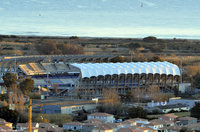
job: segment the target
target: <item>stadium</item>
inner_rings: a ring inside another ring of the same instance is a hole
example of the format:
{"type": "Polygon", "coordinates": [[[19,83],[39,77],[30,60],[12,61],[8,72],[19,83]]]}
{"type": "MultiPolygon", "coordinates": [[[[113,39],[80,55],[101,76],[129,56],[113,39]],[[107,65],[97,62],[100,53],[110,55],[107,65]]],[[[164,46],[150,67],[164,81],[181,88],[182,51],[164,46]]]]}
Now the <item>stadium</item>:
{"type": "MultiPolygon", "coordinates": [[[[36,57],[32,60],[30,58],[26,59],[26,57],[21,58],[19,57],[13,60],[19,59],[24,61],[24,64],[19,64],[16,71],[19,78],[25,78],[30,77],[34,80],[35,88],[41,87],[45,87],[52,91],[57,88],[59,94],[76,94],[77,91],[82,95],[101,95],[104,88],[115,88],[121,94],[125,94],[129,90],[131,90],[137,87],[145,88],[151,85],[156,85],[164,89],[173,89],[174,87],[179,85],[180,77],[180,69],[174,64],[167,62],[141,62],[109,63],[111,62],[103,63],[96,63],[100,60],[106,59],[108,60],[113,58],[116,56],[78,56],[80,57],[74,56],[68,57],[67,61],[65,60],[66,56],[59,56],[61,59],[59,60],[58,56],[49,56],[51,61],[45,61],[47,57],[42,58],[36,57]],[[72,59],[77,57],[79,61],[72,59]]],[[[13,59],[12,57],[8,59],[13,59]]]]}

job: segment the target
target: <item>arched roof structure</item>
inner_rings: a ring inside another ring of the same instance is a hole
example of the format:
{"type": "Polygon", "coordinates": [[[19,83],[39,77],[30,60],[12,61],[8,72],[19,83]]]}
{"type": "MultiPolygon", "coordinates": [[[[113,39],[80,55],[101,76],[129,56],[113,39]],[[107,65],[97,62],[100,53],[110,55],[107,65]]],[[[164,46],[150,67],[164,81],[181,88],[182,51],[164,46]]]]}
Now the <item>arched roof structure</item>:
{"type": "Polygon", "coordinates": [[[128,63],[127,62],[123,63],[76,63],[70,64],[80,69],[82,76],[82,78],[86,78],[110,75],[130,74],[156,74],[163,75],[161,74],[167,75],[180,76],[180,70],[177,65],[167,62],[132,62],[128,63]]]}

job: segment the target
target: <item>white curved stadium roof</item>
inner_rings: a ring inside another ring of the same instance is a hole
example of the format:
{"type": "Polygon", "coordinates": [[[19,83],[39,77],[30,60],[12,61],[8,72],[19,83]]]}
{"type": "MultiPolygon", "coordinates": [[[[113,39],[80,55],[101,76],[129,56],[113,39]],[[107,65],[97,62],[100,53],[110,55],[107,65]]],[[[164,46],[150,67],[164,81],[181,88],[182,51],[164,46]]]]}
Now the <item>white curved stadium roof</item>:
{"type": "Polygon", "coordinates": [[[161,74],[170,75],[176,76],[176,75],[180,76],[180,70],[177,65],[167,62],[133,62],[129,63],[125,62],[126,63],[76,63],[70,64],[80,69],[81,70],[82,78],[88,77],[87,78],[93,77],[97,77],[101,75],[103,76],[108,75],[112,75],[117,74],[115,75],[126,74],[150,74],[148,73],[154,74],[158,74],[163,75],[161,74]]]}

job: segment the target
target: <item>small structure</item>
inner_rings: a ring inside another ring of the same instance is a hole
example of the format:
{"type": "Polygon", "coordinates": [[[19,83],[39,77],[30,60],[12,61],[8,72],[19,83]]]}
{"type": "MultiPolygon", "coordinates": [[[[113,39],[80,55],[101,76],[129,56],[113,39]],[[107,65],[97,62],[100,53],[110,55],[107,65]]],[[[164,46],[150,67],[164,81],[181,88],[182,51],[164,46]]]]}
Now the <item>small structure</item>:
{"type": "Polygon", "coordinates": [[[90,119],[97,119],[101,120],[106,123],[108,122],[113,123],[114,123],[115,120],[114,115],[106,113],[94,113],[87,116],[88,121],[90,119]]]}

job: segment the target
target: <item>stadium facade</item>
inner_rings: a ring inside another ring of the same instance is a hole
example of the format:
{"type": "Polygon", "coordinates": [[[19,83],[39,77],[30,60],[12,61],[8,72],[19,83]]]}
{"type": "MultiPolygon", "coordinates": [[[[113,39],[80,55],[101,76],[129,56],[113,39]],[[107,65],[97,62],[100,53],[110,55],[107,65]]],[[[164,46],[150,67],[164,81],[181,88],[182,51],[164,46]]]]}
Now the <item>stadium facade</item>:
{"type": "Polygon", "coordinates": [[[175,65],[171,63],[167,62],[139,62],[133,63],[135,62],[125,63],[69,63],[60,62],[56,63],[31,63],[19,65],[18,74],[22,77],[29,76],[33,78],[35,83],[35,87],[41,86],[42,87],[49,87],[49,89],[53,90],[56,83],[61,93],[74,93],[78,91],[83,95],[101,95],[104,88],[113,88],[117,89],[121,94],[125,93],[129,90],[133,89],[137,87],[145,88],[151,85],[158,85],[159,87],[167,89],[168,88],[172,89],[174,86],[179,84],[180,78],[180,69],[175,65]]]}
{"type": "Polygon", "coordinates": [[[137,87],[145,88],[151,85],[156,85],[160,87],[165,89],[170,88],[170,89],[174,88],[174,86],[179,84],[180,70],[177,66],[171,63],[167,62],[138,62],[136,63],[133,62],[129,63],[100,63],[74,64],[70,64],[78,69],[80,73],[79,90],[81,94],[86,94],[95,95],[102,94],[102,90],[105,88],[115,88],[117,89],[119,93],[125,93],[129,90],[133,89],[137,87]]]}

